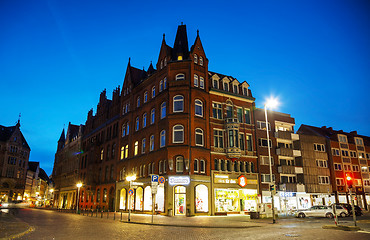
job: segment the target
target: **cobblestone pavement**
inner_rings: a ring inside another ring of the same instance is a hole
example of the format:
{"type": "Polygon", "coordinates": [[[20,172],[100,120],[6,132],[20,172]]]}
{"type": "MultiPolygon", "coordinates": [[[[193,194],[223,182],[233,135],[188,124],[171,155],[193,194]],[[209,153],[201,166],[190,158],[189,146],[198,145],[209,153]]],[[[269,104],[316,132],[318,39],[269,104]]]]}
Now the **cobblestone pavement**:
{"type": "MultiPolygon", "coordinates": [[[[122,215],[124,221],[120,222],[120,213],[115,214],[117,219],[113,220],[113,214],[111,213],[108,220],[104,214],[102,219],[100,214],[92,216],[94,217],[47,210],[31,209],[24,209],[19,211],[16,219],[29,224],[35,230],[20,237],[19,239],[234,239],[289,239],[293,238],[306,239],[334,239],[338,240],[343,239],[370,239],[370,223],[369,218],[359,218],[359,226],[365,230],[364,232],[346,231],[327,229],[321,227],[326,224],[334,224],[331,219],[313,218],[300,219],[292,218],[278,219],[277,224],[272,224],[272,219],[250,219],[245,216],[213,217],[176,217],[154,216],[154,223],[163,225],[151,225],[151,215],[132,214],[131,219],[132,223],[127,223],[127,214],[122,215]],[[134,224],[136,223],[146,223],[144,224],[134,224]]],[[[352,223],[350,218],[341,219],[343,224],[351,225],[352,223]]]]}

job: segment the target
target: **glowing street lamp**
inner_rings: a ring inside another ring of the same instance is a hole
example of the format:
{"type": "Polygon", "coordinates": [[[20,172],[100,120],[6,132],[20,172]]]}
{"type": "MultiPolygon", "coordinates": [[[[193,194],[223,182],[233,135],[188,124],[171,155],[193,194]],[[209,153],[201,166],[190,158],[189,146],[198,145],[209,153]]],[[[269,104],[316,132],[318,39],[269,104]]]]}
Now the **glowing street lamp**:
{"type": "Polygon", "coordinates": [[[79,196],[80,188],[82,187],[82,183],[80,182],[76,184],[77,188],[78,188],[77,203],[76,213],[78,213],[79,201],[79,196]]]}
{"type": "MultiPolygon", "coordinates": [[[[131,190],[131,182],[135,180],[136,180],[136,175],[132,175],[134,176],[128,176],[127,175],[126,180],[129,181],[129,191],[131,190]]],[[[130,222],[131,206],[131,194],[129,193],[129,208],[128,221],[130,222]]]]}
{"type": "Polygon", "coordinates": [[[269,135],[268,121],[267,112],[267,108],[271,109],[275,108],[278,104],[278,102],[277,100],[273,98],[268,98],[264,105],[265,115],[266,129],[267,137],[268,153],[269,161],[270,179],[269,190],[271,194],[272,201],[272,205],[273,223],[277,222],[276,221],[275,217],[274,200],[274,192],[276,187],[272,180],[272,169],[270,144],[269,135]]]}

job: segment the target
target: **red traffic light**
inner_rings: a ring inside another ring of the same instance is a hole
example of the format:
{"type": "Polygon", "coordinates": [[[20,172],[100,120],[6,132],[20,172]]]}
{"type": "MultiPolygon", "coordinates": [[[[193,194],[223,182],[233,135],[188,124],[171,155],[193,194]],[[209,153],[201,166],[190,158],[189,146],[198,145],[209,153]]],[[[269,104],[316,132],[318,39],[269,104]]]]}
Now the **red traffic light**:
{"type": "Polygon", "coordinates": [[[351,176],[347,174],[346,177],[347,182],[348,181],[352,181],[352,177],[351,176]]]}
{"type": "Polygon", "coordinates": [[[353,183],[353,179],[351,175],[350,174],[346,174],[346,178],[347,186],[350,188],[352,188],[353,183]]]}

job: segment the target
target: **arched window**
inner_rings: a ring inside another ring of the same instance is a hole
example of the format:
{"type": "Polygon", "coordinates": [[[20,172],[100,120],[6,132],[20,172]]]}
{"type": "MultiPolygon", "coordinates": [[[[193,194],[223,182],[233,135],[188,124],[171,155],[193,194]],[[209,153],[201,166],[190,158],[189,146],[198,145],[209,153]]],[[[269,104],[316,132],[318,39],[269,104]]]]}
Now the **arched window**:
{"type": "Polygon", "coordinates": [[[199,60],[199,65],[203,66],[203,59],[200,55],[199,60]]]}
{"type": "Polygon", "coordinates": [[[154,149],[154,135],[151,135],[150,138],[150,151],[153,151],[154,149]]]}
{"type": "Polygon", "coordinates": [[[163,60],[161,60],[160,65],[160,69],[164,68],[163,67],[163,60]]]}
{"type": "Polygon", "coordinates": [[[173,98],[173,112],[183,112],[184,108],[184,97],[180,95],[178,95],[173,98]]]}
{"type": "Polygon", "coordinates": [[[146,138],[143,138],[142,141],[142,148],[141,152],[144,153],[145,153],[146,143],[146,138]]]}
{"type": "Polygon", "coordinates": [[[143,115],[143,128],[145,128],[147,124],[147,115],[145,112],[143,115]]]}
{"type": "Polygon", "coordinates": [[[167,61],[165,57],[164,62],[164,66],[167,66],[167,61]]]}
{"type": "Polygon", "coordinates": [[[182,73],[178,74],[176,76],[176,81],[185,80],[185,75],[182,73]]]}
{"type": "Polygon", "coordinates": [[[165,118],[166,116],[166,102],[163,102],[161,105],[161,119],[165,118]]]}
{"type": "Polygon", "coordinates": [[[147,96],[148,96],[148,92],[146,91],[144,94],[144,103],[146,103],[148,99],[147,96]]]}
{"type": "Polygon", "coordinates": [[[223,90],[225,91],[229,91],[229,86],[228,82],[224,81],[223,84],[223,90]]]}
{"type": "Polygon", "coordinates": [[[126,131],[126,135],[129,135],[129,123],[127,123],[126,131]]]}
{"type": "Polygon", "coordinates": [[[140,107],[140,97],[138,97],[137,100],[137,107],[140,107]]]}
{"type": "Polygon", "coordinates": [[[181,125],[175,125],[173,128],[173,143],[183,143],[184,141],[184,127],[181,125]]]}
{"type": "Polygon", "coordinates": [[[167,78],[164,78],[164,84],[163,82],[164,88],[165,89],[167,89],[167,78]]]}
{"type": "Polygon", "coordinates": [[[203,135],[203,130],[199,128],[198,128],[196,129],[195,130],[195,142],[197,146],[202,146],[204,145],[203,138],[204,140],[203,135]]]}
{"type": "Polygon", "coordinates": [[[159,86],[159,92],[162,92],[163,90],[163,80],[161,80],[159,86]]]}
{"type": "Polygon", "coordinates": [[[199,169],[199,163],[198,159],[194,159],[194,173],[198,173],[199,169]]]}
{"type": "Polygon", "coordinates": [[[124,123],[122,126],[122,136],[123,138],[126,134],[126,126],[124,123]]]}
{"type": "Polygon", "coordinates": [[[160,133],[160,147],[164,147],[165,145],[166,136],[164,135],[166,135],[166,131],[164,130],[163,129],[160,133]]]}
{"type": "Polygon", "coordinates": [[[142,211],[143,209],[143,189],[142,187],[138,187],[136,190],[135,199],[135,210],[137,210],[142,211]]]}
{"type": "Polygon", "coordinates": [[[194,63],[197,64],[198,62],[198,58],[196,54],[194,54],[194,63]]]}
{"type": "Polygon", "coordinates": [[[201,100],[197,99],[195,101],[195,115],[201,117],[203,117],[203,102],[201,100]]]}
{"type": "Polygon", "coordinates": [[[139,130],[139,117],[136,118],[135,131],[137,131],[139,130]]]}
{"type": "Polygon", "coordinates": [[[138,142],[137,140],[134,144],[134,155],[136,156],[138,153],[138,142]]]}
{"type": "Polygon", "coordinates": [[[202,77],[200,77],[199,86],[201,89],[204,89],[204,78],[202,77]]]}
{"type": "Polygon", "coordinates": [[[213,88],[219,89],[219,81],[215,79],[213,79],[212,84],[213,88]]]}
{"type": "Polygon", "coordinates": [[[106,202],[107,200],[107,190],[108,189],[104,188],[103,193],[103,202],[106,202]]]}
{"type": "Polygon", "coordinates": [[[159,174],[162,174],[163,172],[163,166],[162,165],[163,161],[161,160],[160,159],[158,167],[159,171],[159,174]]]}
{"type": "Polygon", "coordinates": [[[128,158],[129,153],[128,155],[129,151],[129,147],[130,146],[126,145],[125,150],[125,158],[128,158]]]}
{"type": "Polygon", "coordinates": [[[219,169],[220,171],[219,166],[219,161],[220,160],[216,159],[214,161],[214,169],[218,171],[219,169]]]}
{"type": "Polygon", "coordinates": [[[120,158],[121,160],[124,159],[124,153],[125,149],[123,145],[121,148],[121,153],[120,158]]]}
{"type": "Polygon", "coordinates": [[[123,210],[127,209],[126,208],[126,189],[122,188],[124,189],[121,189],[120,194],[120,206],[119,208],[123,210]]]}
{"type": "Polygon", "coordinates": [[[100,160],[102,161],[104,157],[104,149],[101,149],[101,153],[100,160]]]}
{"type": "Polygon", "coordinates": [[[195,204],[196,212],[208,212],[208,201],[209,197],[208,196],[208,187],[202,184],[201,185],[197,185],[195,188],[195,204]]]}
{"type": "Polygon", "coordinates": [[[184,158],[182,156],[178,156],[177,158],[176,156],[176,172],[179,173],[181,172],[181,174],[184,170],[184,158]]]}
{"type": "Polygon", "coordinates": [[[155,109],[154,107],[151,111],[151,117],[150,124],[154,124],[155,120],[155,109]]]}
{"type": "Polygon", "coordinates": [[[199,80],[198,75],[194,74],[194,87],[198,87],[199,85],[199,80]]]}
{"type": "Polygon", "coordinates": [[[154,85],[152,88],[152,97],[153,99],[156,95],[156,90],[154,85]]]}

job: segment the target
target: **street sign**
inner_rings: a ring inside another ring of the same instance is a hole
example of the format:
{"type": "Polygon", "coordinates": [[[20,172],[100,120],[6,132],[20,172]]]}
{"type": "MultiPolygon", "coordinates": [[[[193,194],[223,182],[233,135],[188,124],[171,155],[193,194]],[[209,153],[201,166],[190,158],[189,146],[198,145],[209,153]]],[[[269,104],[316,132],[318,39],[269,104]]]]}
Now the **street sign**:
{"type": "Polygon", "coordinates": [[[166,179],[162,176],[160,176],[158,180],[158,181],[160,184],[164,184],[165,180],[166,179]]]}
{"type": "Polygon", "coordinates": [[[157,182],[158,184],[159,175],[153,175],[155,174],[151,175],[151,182],[157,182]]]}
{"type": "Polygon", "coordinates": [[[133,189],[129,189],[128,193],[129,193],[130,196],[132,196],[134,192],[133,189]]]}
{"type": "Polygon", "coordinates": [[[157,189],[158,185],[152,185],[151,190],[152,190],[152,194],[157,194],[157,191],[158,187],[157,189]]]}

